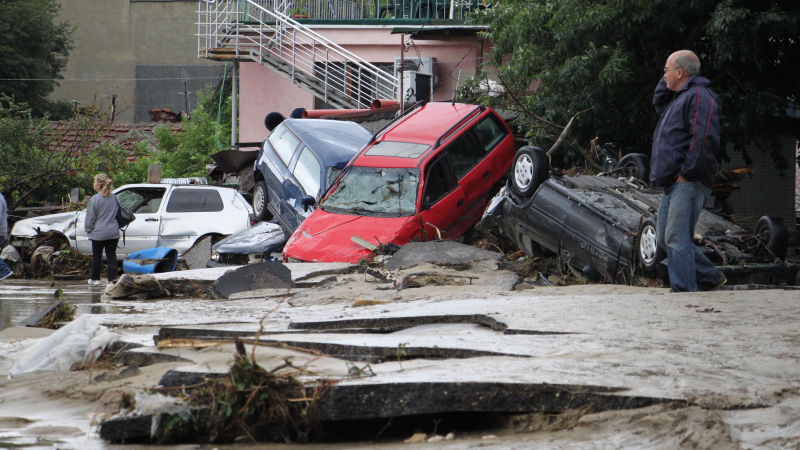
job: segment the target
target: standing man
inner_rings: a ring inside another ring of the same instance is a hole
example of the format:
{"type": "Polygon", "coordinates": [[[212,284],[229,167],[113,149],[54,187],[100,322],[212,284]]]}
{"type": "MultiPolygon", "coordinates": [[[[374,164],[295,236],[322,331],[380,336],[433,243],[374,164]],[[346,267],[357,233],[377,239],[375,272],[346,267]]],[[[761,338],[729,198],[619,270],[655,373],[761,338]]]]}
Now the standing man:
{"type": "Polygon", "coordinates": [[[674,292],[690,292],[713,289],[727,281],[712,262],[699,251],[693,242],[694,231],[700,214],[710,194],[717,169],[717,156],[720,144],[721,124],[721,105],[719,97],[708,88],[709,80],[699,76],[700,64],[698,57],[692,51],[682,50],[670,55],[664,68],[664,74],[655,91],[653,105],[661,117],[654,135],[650,180],[652,185],[665,188],[657,218],[657,237],[659,245],[667,251],[670,283],[674,292]]]}
{"type": "MultiPolygon", "coordinates": [[[[0,193],[0,249],[3,246],[7,238],[8,227],[7,212],[7,205],[5,201],[4,196],[0,193]]],[[[2,258],[0,258],[0,281],[4,280],[13,274],[13,273],[2,258]]]]}

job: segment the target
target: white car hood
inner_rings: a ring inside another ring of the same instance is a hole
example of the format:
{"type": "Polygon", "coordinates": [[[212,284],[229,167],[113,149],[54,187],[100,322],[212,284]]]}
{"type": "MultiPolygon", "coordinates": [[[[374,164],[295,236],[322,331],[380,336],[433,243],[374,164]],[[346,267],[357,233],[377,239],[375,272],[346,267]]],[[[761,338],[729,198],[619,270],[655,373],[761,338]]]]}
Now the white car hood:
{"type": "Polygon", "coordinates": [[[20,237],[35,237],[39,232],[58,231],[69,237],[70,234],[74,234],[76,224],[78,217],[81,212],[67,212],[20,220],[16,222],[10,234],[11,236],[20,237]]]}

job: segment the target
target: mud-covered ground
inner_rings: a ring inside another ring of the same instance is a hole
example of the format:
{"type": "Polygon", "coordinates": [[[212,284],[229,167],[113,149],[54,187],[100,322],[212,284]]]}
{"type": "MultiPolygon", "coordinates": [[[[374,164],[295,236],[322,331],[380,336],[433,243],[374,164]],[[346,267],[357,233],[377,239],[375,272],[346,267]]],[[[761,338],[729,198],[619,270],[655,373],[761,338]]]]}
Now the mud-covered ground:
{"type": "MultiPolygon", "coordinates": [[[[208,335],[237,331],[251,336],[262,327],[262,341],[273,343],[291,342],[291,348],[259,346],[259,364],[277,364],[289,358],[299,363],[309,360],[309,347],[361,349],[366,353],[403,348],[408,356],[434,350],[438,357],[386,357],[369,363],[375,376],[350,378],[345,356],[331,352],[313,362],[314,377],[339,380],[340,385],[389,385],[409,383],[504,383],[564,385],[614,390],[614,395],[675,401],[638,408],[596,412],[578,408],[556,413],[504,415],[504,420],[480,425],[467,421],[447,424],[455,439],[432,442],[404,443],[418,430],[433,438],[434,423],[409,430],[386,418],[387,431],[357,442],[313,444],[309,448],[582,448],[797,448],[800,444],[800,294],[795,290],[730,290],[691,294],[672,294],[666,289],[603,285],[545,287],[524,283],[509,292],[498,278],[512,274],[483,261],[464,270],[423,265],[400,272],[433,274],[457,280],[456,284],[393,290],[366,274],[340,273],[317,288],[296,288],[287,293],[263,292],[222,300],[167,299],[148,301],[101,299],[103,306],[121,308],[92,316],[122,334],[125,341],[150,346],[150,352],[182,359],[143,365],[123,378],[92,381],[102,373],[117,374],[126,367],[99,365],[90,370],[33,374],[0,381],[0,447],[27,445],[44,448],[142,448],[147,446],[111,445],[97,437],[97,422],[119,410],[123,392],[152,389],[167,371],[224,372],[233,359],[233,343],[224,342],[208,347],[154,347],[153,336],[187,336],[199,330],[208,335]],[[296,325],[321,322],[324,327],[345,319],[365,329],[380,323],[408,324],[386,332],[313,332],[296,325]],[[436,322],[415,325],[414,320],[444,316],[476,316],[459,323],[436,322]]],[[[2,359],[17,350],[24,339],[50,334],[48,330],[9,328],[0,333],[2,359]]],[[[293,278],[315,279],[313,266],[293,267],[293,278]]],[[[205,445],[200,448],[250,449],[253,445],[243,438],[239,444],[205,445]]],[[[214,271],[205,271],[196,278],[214,277],[214,271]]]]}

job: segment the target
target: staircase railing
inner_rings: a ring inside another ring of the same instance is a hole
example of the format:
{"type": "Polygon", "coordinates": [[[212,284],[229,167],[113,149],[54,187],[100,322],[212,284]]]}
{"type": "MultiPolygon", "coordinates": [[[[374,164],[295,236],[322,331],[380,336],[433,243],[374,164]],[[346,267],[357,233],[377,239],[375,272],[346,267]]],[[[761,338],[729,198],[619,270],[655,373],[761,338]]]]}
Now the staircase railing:
{"type": "Polygon", "coordinates": [[[291,0],[213,0],[200,3],[198,26],[198,57],[207,58],[226,54],[237,59],[251,59],[271,68],[323,100],[339,108],[357,108],[367,106],[374,98],[396,98],[397,83],[393,76],[292,19],[285,13],[293,4],[291,0]]]}

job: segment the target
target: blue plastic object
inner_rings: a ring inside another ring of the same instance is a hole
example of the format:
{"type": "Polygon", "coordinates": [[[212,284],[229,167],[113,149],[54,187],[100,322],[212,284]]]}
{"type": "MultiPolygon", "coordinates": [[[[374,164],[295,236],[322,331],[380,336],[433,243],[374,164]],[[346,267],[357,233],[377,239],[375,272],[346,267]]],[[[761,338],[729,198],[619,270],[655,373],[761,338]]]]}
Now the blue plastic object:
{"type": "Polygon", "coordinates": [[[127,274],[145,274],[171,272],[176,269],[178,255],[177,250],[163,247],[142,250],[131,254],[123,261],[123,272],[127,274]]]}

